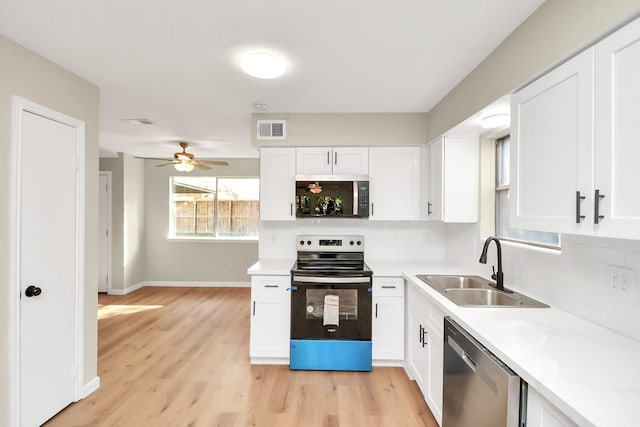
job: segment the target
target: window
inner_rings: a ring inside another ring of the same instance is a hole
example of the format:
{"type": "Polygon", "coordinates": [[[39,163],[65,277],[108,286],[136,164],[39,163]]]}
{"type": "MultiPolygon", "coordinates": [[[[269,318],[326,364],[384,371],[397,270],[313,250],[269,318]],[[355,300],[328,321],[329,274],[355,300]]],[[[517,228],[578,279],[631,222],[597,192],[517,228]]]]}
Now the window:
{"type": "Polygon", "coordinates": [[[189,177],[177,176],[170,178],[170,237],[179,238],[256,238],[258,234],[259,216],[259,178],[218,177],[189,177]]]}
{"type": "Polygon", "coordinates": [[[510,158],[510,137],[507,136],[496,140],[496,179],[495,210],[496,214],[495,231],[497,237],[509,240],[543,246],[556,247],[560,247],[560,235],[556,233],[515,229],[509,228],[509,184],[510,168],[509,164],[510,158]]]}

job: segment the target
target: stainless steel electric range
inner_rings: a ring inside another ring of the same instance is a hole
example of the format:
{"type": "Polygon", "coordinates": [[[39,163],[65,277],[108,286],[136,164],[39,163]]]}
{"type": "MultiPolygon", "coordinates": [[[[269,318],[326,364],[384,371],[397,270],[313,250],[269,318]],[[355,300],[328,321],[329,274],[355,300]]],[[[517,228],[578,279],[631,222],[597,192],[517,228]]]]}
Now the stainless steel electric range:
{"type": "Polygon", "coordinates": [[[291,271],[291,337],[290,368],[296,370],[329,370],[370,371],[372,366],[371,345],[372,301],[372,272],[364,262],[364,237],[355,235],[345,236],[316,236],[304,235],[297,238],[297,260],[291,271]]]}

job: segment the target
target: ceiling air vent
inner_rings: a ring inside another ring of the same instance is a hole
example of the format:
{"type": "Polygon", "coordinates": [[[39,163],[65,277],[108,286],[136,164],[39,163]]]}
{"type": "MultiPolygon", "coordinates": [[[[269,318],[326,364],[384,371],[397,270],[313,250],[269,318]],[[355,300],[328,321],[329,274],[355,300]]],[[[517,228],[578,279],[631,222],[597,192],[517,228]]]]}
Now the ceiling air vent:
{"type": "Polygon", "coordinates": [[[286,139],[286,120],[257,120],[257,140],[271,140],[286,139]]]}

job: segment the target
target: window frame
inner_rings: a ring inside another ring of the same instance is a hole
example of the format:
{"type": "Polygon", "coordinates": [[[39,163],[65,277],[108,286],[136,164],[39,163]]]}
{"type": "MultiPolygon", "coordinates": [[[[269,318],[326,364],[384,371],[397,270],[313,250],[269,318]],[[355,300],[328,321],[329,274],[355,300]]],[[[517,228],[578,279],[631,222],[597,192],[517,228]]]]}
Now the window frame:
{"type": "Polygon", "coordinates": [[[175,178],[185,178],[181,175],[169,175],[168,214],[168,229],[167,240],[175,242],[199,242],[203,243],[210,242],[228,242],[239,243],[246,242],[250,243],[258,241],[259,237],[259,190],[258,193],[258,216],[256,219],[258,224],[255,235],[237,235],[239,236],[225,235],[219,236],[214,234],[218,232],[217,228],[218,220],[218,196],[219,180],[229,179],[230,180],[241,180],[245,179],[256,180],[259,188],[260,180],[260,176],[229,176],[225,175],[207,176],[202,175],[190,176],[188,178],[200,178],[215,179],[215,195],[213,199],[213,207],[214,235],[193,236],[183,235],[176,235],[176,228],[174,210],[174,182],[175,178]]]}
{"type": "MultiPolygon", "coordinates": [[[[510,133],[507,132],[502,135],[494,139],[493,172],[494,177],[493,182],[494,191],[493,192],[493,212],[494,210],[493,227],[495,236],[502,241],[541,248],[560,251],[562,243],[561,233],[534,231],[536,230],[522,230],[537,233],[549,233],[558,235],[558,244],[555,245],[538,241],[518,239],[510,236],[502,236],[498,235],[498,226],[499,212],[498,205],[500,198],[497,196],[502,192],[508,192],[510,188],[510,180],[507,184],[499,183],[500,177],[499,170],[501,163],[499,145],[506,139],[510,140],[510,133]]],[[[510,162],[510,156],[506,159],[510,162]]],[[[508,172],[510,175],[510,168],[508,172]]]]}

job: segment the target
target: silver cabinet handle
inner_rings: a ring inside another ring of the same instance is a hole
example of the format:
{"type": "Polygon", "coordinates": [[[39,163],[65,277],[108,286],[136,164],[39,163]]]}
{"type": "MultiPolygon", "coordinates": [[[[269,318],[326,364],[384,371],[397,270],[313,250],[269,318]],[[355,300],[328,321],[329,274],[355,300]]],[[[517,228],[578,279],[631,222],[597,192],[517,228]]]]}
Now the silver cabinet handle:
{"type": "Polygon", "coordinates": [[[256,303],[254,300],[253,303],[252,315],[255,316],[255,311],[256,303]]]}
{"type": "Polygon", "coordinates": [[[384,289],[394,289],[397,287],[394,285],[382,285],[381,288],[384,289]]]}
{"type": "Polygon", "coordinates": [[[290,216],[293,216],[293,203],[290,203],[290,216]]]}
{"type": "Polygon", "coordinates": [[[376,303],[375,306],[375,318],[378,318],[378,303],[376,303]]]}
{"type": "Polygon", "coordinates": [[[265,288],[278,288],[278,285],[264,285],[265,288]]]}
{"type": "Polygon", "coordinates": [[[337,165],[337,152],[334,152],[334,165],[337,165]]]}
{"type": "Polygon", "coordinates": [[[330,162],[330,151],[327,151],[327,163],[329,166],[330,162]]]}

